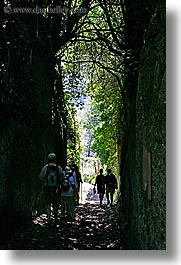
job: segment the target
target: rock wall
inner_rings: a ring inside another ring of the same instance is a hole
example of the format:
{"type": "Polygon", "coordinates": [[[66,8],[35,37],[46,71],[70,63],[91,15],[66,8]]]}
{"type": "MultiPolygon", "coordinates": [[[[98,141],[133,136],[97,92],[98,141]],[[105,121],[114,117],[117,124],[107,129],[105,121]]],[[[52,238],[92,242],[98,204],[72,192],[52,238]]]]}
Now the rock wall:
{"type": "MultiPolygon", "coordinates": [[[[22,68],[18,69],[18,58],[14,55],[11,59],[11,63],[14,67],[10,74],[15,76],[15,70],[19,69],[19,75],[17,78],[19,82],[16,87],[13,82],[11,91],[16,94],[14,97],[10,95],[10,106],[11,113],[1,126],[0,135],[0,217],[0,228],[1,240],[7,239],[10,234],[15,231],[18,226],[22,225],[26,219],[31,217],[33,211],[37,210],[37,200],[39,188],[38,175],[47,158],[47,154],[53,149],[52,146],[56,144],[52,134],[51,115],[52,104],[51,99],[51,90],[53,90],[52,71],[53,67],[50,67],[45,59],[45,54],[43,47],[39,48],[38,43],[32,50],[32,57],[31,70],[28,71],[30,78],[25,78],[26,64],[21,64],[22,68]],[[31,84],[30,76],[34,82],[31,84]]],[[[22,53],[22,58],[24,55],[21,42],[18,47],[22,53]]],[[[5,103],[2,107],[2,112],[5,112],[5,103]]],[[[5,114],[1,113],[2,117],[5,114]]]]}
{"type": "Polygon", "coordinates": [[[165,8],[163,3],[156,11],[149,26],[147,33],[145,34],[144,45],[141,57],[136,102],[136,124],[135,128],[136,132],[135,144],[136,148],[135,159],[135,174],[131,178],[132,206],[130,232],[132,236],[130,240],[131,248],[136,249],[166,249],[166,86],[166,68],[165,47],[166,43],[165,22],[165,8]]]}
{"type": "Polygon", "coordinates": [[[153,13],[148,27],[145,33],[143,41],[143,47],[141,51],[139,68],[138,83],[135,82],[136,100],[136,105],[135,110],[131,112],[132,118],[126,140],[123,146],[125,150],[122,154],[121,191],[121,196],[119,201],[120,211],[120,222],[122,225],[121,241],[123,242],[123,249],[146,250],[162,250],[166,249],[166,63],[166,31],[166,20],[165,3],[160,1],[153,13]]]}

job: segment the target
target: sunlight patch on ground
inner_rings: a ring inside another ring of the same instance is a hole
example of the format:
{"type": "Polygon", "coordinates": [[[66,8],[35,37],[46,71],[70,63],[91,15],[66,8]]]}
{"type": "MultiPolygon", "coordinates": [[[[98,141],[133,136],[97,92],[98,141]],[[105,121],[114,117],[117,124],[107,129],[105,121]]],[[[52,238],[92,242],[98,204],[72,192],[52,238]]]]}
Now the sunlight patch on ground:
{"type": "MultiPolygon", "coordinates": [[[[99,204],[99,196],[96,191],[95,195],[93,191],[94,185],[93,185],[89,183],[85,182],[83,183],[82,184],[80,188],[80,194],[79,192],[80,198],[80,203],[86,204],[85,203],[95,204],[99,204]]],[[[104,195],[103,203],[106,203],[106,196],[104,195]]]]}

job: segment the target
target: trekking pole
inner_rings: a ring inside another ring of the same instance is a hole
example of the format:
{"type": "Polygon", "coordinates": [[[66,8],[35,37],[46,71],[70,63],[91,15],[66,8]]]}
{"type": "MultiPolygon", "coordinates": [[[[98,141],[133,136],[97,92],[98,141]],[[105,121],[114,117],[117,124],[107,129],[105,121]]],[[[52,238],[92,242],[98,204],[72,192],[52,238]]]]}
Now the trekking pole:
{"type": "Polygon", "coordinates": [[[82,181],[81,183],[81,203],[82,201],[82,181]]]}

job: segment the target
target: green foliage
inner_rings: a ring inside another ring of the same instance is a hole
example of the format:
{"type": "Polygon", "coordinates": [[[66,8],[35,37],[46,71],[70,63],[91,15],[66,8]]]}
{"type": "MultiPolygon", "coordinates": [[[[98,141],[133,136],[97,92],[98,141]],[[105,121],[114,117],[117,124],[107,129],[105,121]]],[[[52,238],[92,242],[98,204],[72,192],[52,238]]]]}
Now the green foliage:
{"type": "Polygon", "coordinates": [[[94,184],[95,182],[96,175],[94,175],[84,174],[83,177],[84,182],[87,182],[91,184],[94,184]]]}
{"type": "Polygon", "coordinates": [[[78,124],[77,124],[75,115],[76,113],[74,109],[71,110],[71,112],[69,108],[69,110],[67,118],[67,164],[77,163],[75,164],[79,165],[80,163],[80,157],[81,149],[80,142],[79,129],[78,124]]]}
{"type": "Polygon", "coordinates": [[[94,141],[92,146],[92,150],[97,153],[101,161],[102,165],[106,165],[108,167],[113,167],[117,168],[118,164],[118,136],[122,138],[123,130],[124,130],[123,119],[124,115],[120,113],[123,109],[122,96],[121,98],[120,88],[115,78],[104,71],[99,70],[99,76],[97,75],[94,80],[91,93],[92,93],[92,102],[98,114],[97,116],[98,120],[97,124],[94,128],[94,141]]]}
{"type": "MultiPolygon", "coordinates": [[[[86,17],[81,30],[77,38],[72,42],[68,44],[61,61],[61,64],[64,70],[67,88],[66,93],[66,97],[74,97],[76,102],[81,101],[80,98],[86,94],[82,88],[86,86],[86,91],[92,96],[92,109],[85,113],[83,124],[84,131],[86,130],[88,138],[87,143],[87,156],[90,156],[90,150],[100,158],[102,164],[113,167],[118,165],[118,145],[120,145],[120,140],[122,136],[124,113],[120,113],[123,109],[122,91],[120,78],[123,71],[123,65],[124,59],[122,55],[126,53],[121,46],[118,48],[118,43],[113,41],[114,37],[110,33],[110,26],[107,20],[106,10],[100,5],[99,1],[95,1],[92,8],[86,17]],[[115,56],[114,49],[117,50],[120,56],[115,56]],[[113,49],[110,48],[110,43],[114,43],[113,49]],[[80,87],[80,81],[82,84],[80,87]]],[[[121,10],[117,4],[111,7],[110,17],[111,19],[111,25],[115,27],[117,26],[121,27],[124,25],[122,18],[118,19],[121,13],[121,10]]],[[[120,37],[120,44],[122,40],[120,37]]]]}

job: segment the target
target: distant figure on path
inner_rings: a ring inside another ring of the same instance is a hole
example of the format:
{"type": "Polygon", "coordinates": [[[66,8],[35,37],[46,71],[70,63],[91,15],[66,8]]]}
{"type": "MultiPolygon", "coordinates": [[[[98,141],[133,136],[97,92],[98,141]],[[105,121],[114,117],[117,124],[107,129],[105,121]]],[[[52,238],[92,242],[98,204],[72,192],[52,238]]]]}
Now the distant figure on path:
{"type": "Polygon", "coordinates": [[[47,214],[48,222],[50,222],[51,216],[51,206],[53,209],[54,217],[55,219],[55,223],[57,220],[58,210],[61,199],[60,192],[61,180],[63,176],[63,172],[62,168],[58,165],[56,163],[56,156],[53,152],[48,155],[48,164],[45,165],[42,169],[39,175],[40,181],[41,179],[42,193],[42,198],[41,198],[45,204],[47,214]]]}
{"type": "Polygon", "coordinates": [[[115,190],[115,189],[119,188],[117,186],[117,180],[114,174],[113,174],[111,169],[108,169],[107,171],[107,175],[105,177],[106,191],[107,205],[108,205],[112,206],[113,204],[113,197],[115,190]]]}
{"type": "Polygon", "coordinates": [[[102,205],[102,201],[105,193],[105,176],[103,174],[103,169],[100,169],[100,173],[101,174],[97,175],[94,186],[98,185],[97,186],[97,193],[99,194],[100,206],[102,205]]]}

